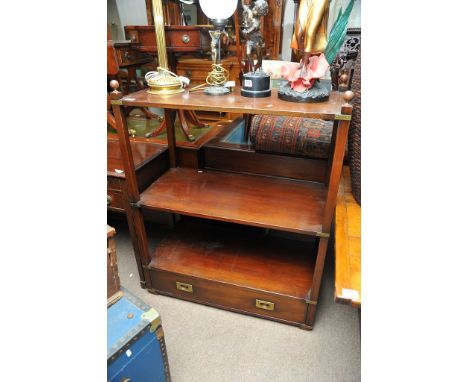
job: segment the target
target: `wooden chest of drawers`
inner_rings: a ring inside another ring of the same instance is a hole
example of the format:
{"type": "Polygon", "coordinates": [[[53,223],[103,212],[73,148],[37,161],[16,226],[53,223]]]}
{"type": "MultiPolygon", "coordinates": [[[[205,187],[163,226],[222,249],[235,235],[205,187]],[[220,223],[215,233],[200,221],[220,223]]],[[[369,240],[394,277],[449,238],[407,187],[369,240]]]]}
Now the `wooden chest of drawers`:
{"type": "MultiPolygon", "coordinates": [[[[196,58],[180,58],[177,63],[177,74],[187,77],[191,80],[192,83],[204,83],[208,74],[211,70],[212,61],[208,59],[196,58]]],[[[231,57],[222,60],[223,67],[229,71],[229,80],[234,80],[238,86],[240,83],[239,79],[240,67],[236,57],[231,57]]]]}

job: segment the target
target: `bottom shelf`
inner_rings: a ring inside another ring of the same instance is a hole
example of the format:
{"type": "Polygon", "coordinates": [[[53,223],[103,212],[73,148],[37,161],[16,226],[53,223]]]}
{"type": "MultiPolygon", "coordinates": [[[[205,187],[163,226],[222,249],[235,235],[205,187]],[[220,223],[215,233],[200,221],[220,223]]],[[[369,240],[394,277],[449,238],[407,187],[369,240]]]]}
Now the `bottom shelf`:
{"type": "Polygon", "coordinates": [[[294,240],[267,234],[261,229],[230,224],[185,219],[160,242],[148,267],[151,277],[152,288],[159,293],[239,312],[276,320],[297,325],[305,325],[308,306],[307,297],[312,284],[316,250],[315,241],[294,240]]]}

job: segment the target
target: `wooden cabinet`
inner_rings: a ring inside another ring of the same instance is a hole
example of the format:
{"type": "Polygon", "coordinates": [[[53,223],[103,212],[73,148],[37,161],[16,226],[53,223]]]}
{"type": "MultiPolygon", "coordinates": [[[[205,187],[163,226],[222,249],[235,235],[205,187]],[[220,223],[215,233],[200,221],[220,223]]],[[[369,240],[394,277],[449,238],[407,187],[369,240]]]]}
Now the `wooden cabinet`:
{"type": "MultiPolygon", "coordinates": [[[[200,58],[180,58],[177,63],[177,74],[179,75],[188,77],[194,84],[204,83],[208,74],[212,69],[212,60],[200,58]]],[[[223,67],[229,71],[229,80],[236,81],[236,85],[240,85],[239,77],[240,73],[239,64],[236,57],[231,57],[223,59],[221,62],[223,67]]]]}
{"type": "Polygon", "coordinates": [[[168,147],[170,168],[165,171],[144,191],[140,192],[133,162],[128,160],[124,162],[129,200],[132,204],[129,221],[133,224],[136,255],[144,269],[142,283],[149,291],[237,312],[298,326],[304,329],[312,329],[331,229],[352,109],[342,93],[332,92],[327,102],[313,104],[291,103],[277,99],[277,91],[273,88],[271,97],[255,99],[243,98],[237,89],[229,95],[216,97],[199,92],[186,92],[163,97],[150,94],[145,90],[124,96],[115,91],[111,96],[122,148],[130,153],[131,147],[121,108],[127,106],[147,106],[164,108],[168,126],[168,147]],[[182,167],[176,151],[173,117],[174,110],[199,110],[229,113],[299,116],[333,121],[333,148],[327,161],[301,158],[308,171],[295,171],[295,180],[288,176],[292,169],[277,168],[300,162],[283,160],[281,155],[257,153],[246,145],[238,145],[232,149],[208,149],[209,142],[199,149],[202,156],[200,169],[182,167]],[[165,211],[180,214],[182,218],[173,231],[166,235],[152,254],[148,249],[143,211],[165,211]],[[221,151],[219,157],[237,156],[238,168],[233,162],[212,158],[216,150],[221,151]],[[217,168],[210,167],[210,163],[216,163],[217,168]]]}

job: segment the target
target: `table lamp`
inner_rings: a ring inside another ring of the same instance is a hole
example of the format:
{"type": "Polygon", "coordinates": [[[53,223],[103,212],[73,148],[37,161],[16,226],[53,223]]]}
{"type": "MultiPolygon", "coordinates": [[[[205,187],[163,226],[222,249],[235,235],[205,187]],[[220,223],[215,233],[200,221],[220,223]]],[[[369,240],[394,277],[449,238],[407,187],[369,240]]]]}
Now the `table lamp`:
{"type": "Polygon", "coordinates": [[[158,94],[158,95],[179,93],[184,91],[184,83],[182,79],[175,74],[169,71],[168,67],[166,47],[165,34],[162,3],[161,0],[152,0],[153,8],[154,22],[156,37],[158,56],[158,66],[157,71],[148,72],[145,76],[145,78],[150,88],[148,92],[152,94],[158,94]]]}
{"type": "Polygon", "coordinates": [[[212,65],[212,70],[208,75],[206,81],[209,86],[204,89],[204,92],[209,95],[221,95],[229,93],[229,91],[224,85],[228,78],[228,73],[226,69],[222,67],[221,62],[220,36],[223,32],[229,18],[232,16],[236,9],[238,0],[199,0],[200,7],[207,17],[210,18],[215,30],[209,32],[212,40],[211,44],[213,64],[212,65]]]}

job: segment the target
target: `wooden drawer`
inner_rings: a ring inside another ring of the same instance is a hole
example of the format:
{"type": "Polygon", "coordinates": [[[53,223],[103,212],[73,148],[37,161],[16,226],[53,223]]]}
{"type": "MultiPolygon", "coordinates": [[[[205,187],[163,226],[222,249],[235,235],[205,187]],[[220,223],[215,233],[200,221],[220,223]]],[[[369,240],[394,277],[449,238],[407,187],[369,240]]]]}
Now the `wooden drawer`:
{"type": "Polygon", "coordinates": [[[125,203],[124,199],[123,194],[122,192],[109,189],[107,191],[107,208],[111,210],[122,212],[126,211],[125,210],[125,203]]]}
{"type": "Polygon", "coordinates": [[[237,312],[261,317],[297,325],[301,325],[305,323],[307,309],[307,305],[303,299],[297,299],[286,296],[214,281],[174,273],[153,268],[149,268],[151,277],[152,288],[158,293],[217,307],[237,312]]]}
{"type": "Polygon", "coordinates": [[[112,190],[123,191],[123,190],[120,179],[107,176],[107,188],[112,190]]]}
{"type": "MultiPolygon", "coordinates": [[[[212,61],[207,59],[180,59],[177,63],[177,74],[188,77],[193,83],[204,83],[208,74],[212,69],[212,61]]],[[[228,60],[222,60],[223,67],[229,71],[229,79],[237,82],[235,83],[239,83],[239,75],[240,71],[238,61],[228,60]]]]}
{"type": "Polygon", "coordinates": [[[211,69],[211,68],[206,70],[202,69],[182,68],[177,68],[177,75],[185,76],[186,77],[190,79],[192,83],[204,83],[208,74],[208,73],[211,69]]]}
{"type": "Polygon", "coordinates": [[[178,47],[186,47],[201,48],[200,35],[200,31],[190,30],[174,30],[166,32],[166,45],[173,48],[178,47]]]}

